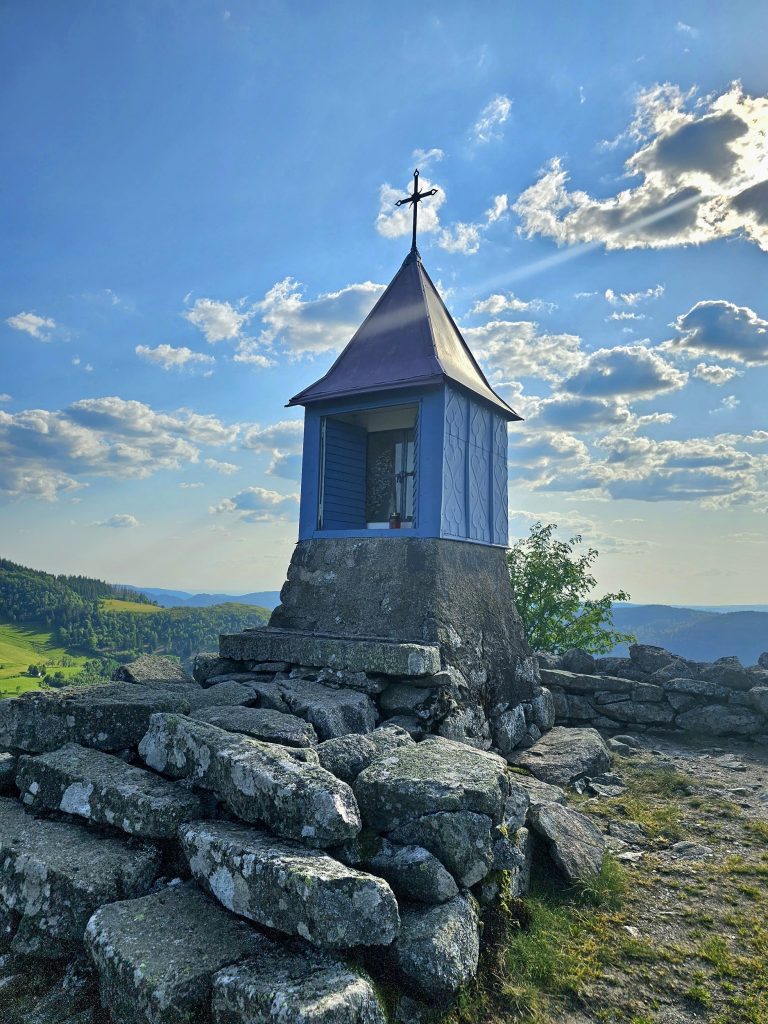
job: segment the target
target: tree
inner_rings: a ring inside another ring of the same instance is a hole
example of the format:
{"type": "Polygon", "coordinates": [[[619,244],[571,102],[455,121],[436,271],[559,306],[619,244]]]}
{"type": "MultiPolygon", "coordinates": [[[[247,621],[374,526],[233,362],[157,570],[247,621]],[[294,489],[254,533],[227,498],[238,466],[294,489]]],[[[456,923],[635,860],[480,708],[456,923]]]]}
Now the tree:
{"type": "Polygon", "coordinates": [[[562,653],[574,646],[598,655],[606,653],[619,643],[636,641],[635,637],[613,629],[612,602],[630,600],[624,590],[595,599],[586,598],[596,585],[596,580],[589,570],[599,553],[591,548],[581,554],[576,554],[575,549],[583,540],[578,534],[566,542],[555,538],[556,525],[537,522],[531,528],[529,537],[517,542],[507,554],[510,579],[527,640],[532,649],[562,653]]]}

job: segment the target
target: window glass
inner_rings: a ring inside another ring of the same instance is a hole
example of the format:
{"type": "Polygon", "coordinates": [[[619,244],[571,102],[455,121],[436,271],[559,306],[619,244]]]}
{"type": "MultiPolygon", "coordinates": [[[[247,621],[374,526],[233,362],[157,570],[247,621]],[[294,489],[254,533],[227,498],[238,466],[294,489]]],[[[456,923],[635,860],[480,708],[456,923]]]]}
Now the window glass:
{"type": "Polygon", "coordinates": [[[366,519],[368,523],[387,523],[392,513],[399,513],[402,522],[413,522],[414,504],[415,433],[413,428],[370,432],[367,438],[366,483],[366,519]]]}

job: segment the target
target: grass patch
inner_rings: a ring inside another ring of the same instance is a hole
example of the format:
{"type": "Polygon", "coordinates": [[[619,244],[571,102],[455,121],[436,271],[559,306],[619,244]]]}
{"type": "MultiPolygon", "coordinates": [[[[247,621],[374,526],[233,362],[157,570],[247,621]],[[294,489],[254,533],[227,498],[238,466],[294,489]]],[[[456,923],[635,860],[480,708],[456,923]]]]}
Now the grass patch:
{"type": "Polygon", "coordinates": [[[0,697],[12,697],[24,692],[40,688],[41,678],[27,676],[27,669],[32,664],[40,665],[48,673],[62,672],[67,679],[80,672],[87,658],[72,653],[55,644],[51,632],[29,624],[0,623],[0,697]]]}
{"type": "Polygon", "coordinates": [[[134,601],[106,598],[99,601],[102,610],[110,612],[124,613],[153,614],[166,610],[158,606],[134,601]]]}

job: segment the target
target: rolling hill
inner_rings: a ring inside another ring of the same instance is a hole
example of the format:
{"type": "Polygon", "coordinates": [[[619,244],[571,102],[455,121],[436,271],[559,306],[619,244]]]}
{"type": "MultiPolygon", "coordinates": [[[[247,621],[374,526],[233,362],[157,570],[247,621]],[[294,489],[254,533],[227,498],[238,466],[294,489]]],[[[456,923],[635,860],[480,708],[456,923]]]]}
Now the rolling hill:
{"type": "Polygon", "coordinates": [[[129,586],[129,589],[145,594],[162,607],[207,607],[219,604],[232,602],[244,605],[254,605],[271,610],[276,607],[280,599],[279,591],[255,592],[241,595],[221,593],[202,593],[194,594],[184,591],[129,586]]]}
{"type": "MultiPolygon", "coordinates": [[[[639,642],[661,646],[684,657],[699,661],[712,661],[727,655],[737,655],[744,665],[755,664],[760,653],[768,650],[768,611],[709,611],[660,605],[635,606],[631,605],[617,605],[613,607],[614,623],[619,630],[636,634],[639,642]]],[[[611,653],[621,655],[627,654],[626,645],[620,645],[611,653]]]]}

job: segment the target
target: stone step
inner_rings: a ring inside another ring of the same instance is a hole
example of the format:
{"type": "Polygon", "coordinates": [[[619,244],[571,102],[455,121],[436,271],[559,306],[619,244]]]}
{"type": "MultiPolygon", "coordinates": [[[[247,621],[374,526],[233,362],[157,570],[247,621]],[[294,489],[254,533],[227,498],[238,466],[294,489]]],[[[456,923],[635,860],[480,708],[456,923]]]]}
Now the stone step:
{"type": "Polygon", "coordinates": [[[80,942],[88,919],[98,907],[115,900],[142,895],[148,891],[161,869],[158,850],[131,840],[100,836],[75,823],[38,820],[27,814],[16,801],[0,798],[0,901],[21,918],[11,949],[20,954],[53,957],[63,955],[80,942]]]}
{"type": "Polygon", "coordinates": [[[188,778],[217,795],[236,816],[249,823],[264,822],[280,836],[300,840],[312,846],[333,846],[354,837],[361,829],[359,810],[350,787],[317,764],[296,760],[299,750],[253,740],[180,715],[158,714],[152,716],[149,729],[139,745],[139,753],[150,768],[174,778],[188,778]]]}
{"type": "Polygon", "coordinates": [[[32,810],[43,808],[62,811],[102,824],[112,825],[129,834],[152,838],[174,838],[181,822],[200,816],[204,811],[200,799],[188,790],[142,769],[130,766],[118,757],[70,743],[56,751],[34,757],[21,756],[16,779],[23,803],[32,810]]]}
{"type": "Polygon", "coordinates": [[[219,899],[227,909],[267,927],[304,938],[316,946],[346,948],[361,945],[386,945],[392,942],[399,929],[398,907],[392,889],[381,879],[343,864],[322,851],[308,849],[295,842],[280,841],[267,833],[233,823],[213,821],[197,821],[183,825],[179,833],[181,844],[194,876],[204,888],[219,899]]]}
{"type": "Polygon", "coordinates": [[[276,948],[253,960],[218,972],[213,981],[213,1011],[215,1024],[341,1024],[386,1024],[386,1016],[370,978],[357,966],[353,971],[341,962],[318,952],[291,951],[276,948]]]}
{"type": "Polygon", "coordinates": [[[251,688],[235,683],[223,683],[207,689],[195,684],[117,682],[81,690],[69,690],[54,694],[34,692],[15,698],[0,701],[0,748],[35,753],[55,750],[68,743],[114,752],[135,747],[146,731],[152,714],[160,711],[185,713],[208,706],[255,703],[257,697],[251,688]]]}
{"type": "Polygon", "coordinates": [[[439,646],[413,643],[402,643],[374,638],[352,638],[268,628],[258,628],[234,634],[225,634],[220,636],[219,651],[221,657],[237,661],[262,662],[284,662],[292,664],[339,669],[347,671],[402,677],[417,677],[437,673],[440,669],[439,646]]]}
{"type": "Polygon", "coordinates": [[[235,917],[201,892],[193,882],[185,885],[172,885],[144,898],[115,902],[98,910],[88,923],[85,935],[86,945],[97,968],[102,1004],[111,1011],[111,1020],[123,1024],[195,1024],[209,1021],[213,977],[221,969],[261,954],[271,948],[271,943],[247,923],[235,917]]]}
{"type": "Polygon", "coordinates": [[[194,712],[189,716],[229,731],[244,734],[256,739],[294,747],[311,747],[317,744],[317,735],[313,726],[297,716],[266,708],[220,707],[213,706],[194,712]]]}

